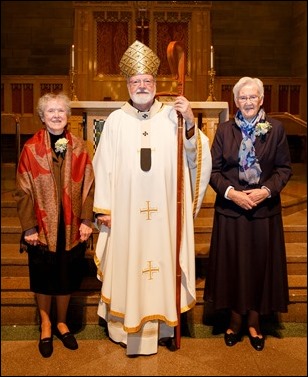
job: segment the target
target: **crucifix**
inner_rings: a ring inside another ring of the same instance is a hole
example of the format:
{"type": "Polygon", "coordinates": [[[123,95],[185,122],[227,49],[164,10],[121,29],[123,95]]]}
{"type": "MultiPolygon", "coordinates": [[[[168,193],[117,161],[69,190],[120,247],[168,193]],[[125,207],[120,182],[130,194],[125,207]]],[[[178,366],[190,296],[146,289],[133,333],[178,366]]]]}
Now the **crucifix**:
{"type": "Polygon", "coordinates": [[[149,21],[147,15],[147,10],[145,9],[139,9],[138,14],[139,12],[138,17],[136,21],[136,26],[137,32],[136,30],[137,39],[141,41],[144,44],[148,45],[149,41],[149,21]]]}

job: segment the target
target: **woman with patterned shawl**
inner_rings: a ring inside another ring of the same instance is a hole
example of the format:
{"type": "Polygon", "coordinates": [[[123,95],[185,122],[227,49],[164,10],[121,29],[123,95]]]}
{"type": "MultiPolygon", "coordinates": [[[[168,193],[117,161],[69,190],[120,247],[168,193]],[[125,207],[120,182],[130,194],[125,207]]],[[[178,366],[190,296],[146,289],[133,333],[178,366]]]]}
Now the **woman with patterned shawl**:
{"type": "Polygon", "coordinates": [[[25,144],[22,150],[17,170],[15,199],[17,203],[17,209],[22,229],[21,251],[26,250],[28,254],[30,285],[30,290],[35,293],[40,317],[40,332],[39,351],[43,357],[50,357],[53,351],[53,330],[62,341],[65,347],[73,350],[78,348],[78,343],[66,324],[67,311],[71,295],[75,291],[79,289],[82,280],[84,265],[84,256],[88,239],[92,233],[94,185],[94,174],[91,159],[84,141],[68,131],[67,126],[68,118],[71,113],[69,98],[63,93],[56,94],[48,93],[39,98],[37,109],[39,116],[45,127],[36,132],[25,144]],[[56,305],[57,323],[53,324],[50,315],[53,295],[55,297],[56,305]]]}
{"type": "Polygon", "coordinates": [[[286,256],[280,193],[292,175],[290,154],[285,130],[281,122],[269,117],[263,109],[264,89],[262,81],[257,78],[243,77],[235,84],[233,91],[235,103],[238,109],[234,118],[218,126],[211,149],[213,163],[210,184],[216,193],[215,209],[205,290],[205,300],[212,303],[215,311],[229,311],[231,315],[224,337],[227,346],[234,346],[241,338],[245,319],[247,323],[247,331],[252,347],[259,352],[264,348],[265,338],[260,325],[260,316],[286,312],[289,303],[286,256]]]}

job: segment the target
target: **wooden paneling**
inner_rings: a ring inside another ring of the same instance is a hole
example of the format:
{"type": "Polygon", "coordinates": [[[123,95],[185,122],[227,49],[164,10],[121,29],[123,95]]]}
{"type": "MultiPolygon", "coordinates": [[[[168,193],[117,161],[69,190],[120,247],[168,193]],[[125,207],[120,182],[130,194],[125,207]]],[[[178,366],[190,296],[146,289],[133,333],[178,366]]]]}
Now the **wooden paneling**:
{"type": "MultiPolygon", "coordinates": [[[[305,78],[279,77],[259,77],[264,85],[264,108],[266,112],[286,112],[298,117],[307,122],[307,108],[306,104],[307,92],[307,82],[305,78]]],[[[234,103],[232,90],[234,85],[241,77],[223,77],[215,77],[215,99],[229,102],[230,116],[234,115],[237,109],[234,103]]]]}

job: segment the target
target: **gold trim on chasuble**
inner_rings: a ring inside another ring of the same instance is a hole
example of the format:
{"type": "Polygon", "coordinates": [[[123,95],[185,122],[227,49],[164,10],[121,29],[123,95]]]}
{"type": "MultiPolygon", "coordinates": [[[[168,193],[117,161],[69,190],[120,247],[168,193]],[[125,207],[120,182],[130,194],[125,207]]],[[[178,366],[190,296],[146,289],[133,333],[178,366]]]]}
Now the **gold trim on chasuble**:
{"type": "Polygon", "coordinates": [[[193,215],[194,219],[196,215],[197,205],[198,205],[199,191],[201,175],[202,163],[201,165],[202,156],[202,152],[201,137],[198,129],[197,136],[197,141],[196,139],[197,147],[197,170],[194,195],[193,210],[193,215]]]}

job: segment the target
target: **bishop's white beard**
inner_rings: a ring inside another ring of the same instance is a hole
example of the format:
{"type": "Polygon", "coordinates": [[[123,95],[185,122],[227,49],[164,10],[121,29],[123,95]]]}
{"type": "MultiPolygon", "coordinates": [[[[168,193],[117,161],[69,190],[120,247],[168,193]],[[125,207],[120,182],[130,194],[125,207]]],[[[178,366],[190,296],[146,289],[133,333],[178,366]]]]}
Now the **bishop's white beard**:
{"type": "Polygon", "coordinates": [[[144,105],[150,103],[152,104],[154,98],[156,93],[156,89],[151,93],[147,91],[143,92],[140,91],[138,94],[138,90],[136,93],[132,94],[130,93],[131,98],[133,102],[134,103],[138,105],[144,105]]]}

